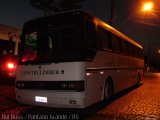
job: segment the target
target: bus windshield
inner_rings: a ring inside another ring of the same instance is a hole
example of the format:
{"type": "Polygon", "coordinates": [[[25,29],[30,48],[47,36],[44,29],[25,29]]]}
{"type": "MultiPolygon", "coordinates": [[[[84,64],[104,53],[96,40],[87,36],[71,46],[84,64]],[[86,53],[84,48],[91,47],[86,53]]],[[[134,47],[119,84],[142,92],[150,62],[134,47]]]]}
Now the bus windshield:
{"type": "Polygon", "coordinates": [[[27,33],[24,36],[24,44],[22,62],[25,63],[40,63],[57,62],[78,61],[82,60],[82,61],[86,59],[85,56],[85,52],[84,37],[82,29],[81,29],[75,25],[69,25],[65,26],[63,25],[62,27],[60,26],[56,28],[57,27],[52,27],[44,29],[45,28],[42,29],[27,33]]]}

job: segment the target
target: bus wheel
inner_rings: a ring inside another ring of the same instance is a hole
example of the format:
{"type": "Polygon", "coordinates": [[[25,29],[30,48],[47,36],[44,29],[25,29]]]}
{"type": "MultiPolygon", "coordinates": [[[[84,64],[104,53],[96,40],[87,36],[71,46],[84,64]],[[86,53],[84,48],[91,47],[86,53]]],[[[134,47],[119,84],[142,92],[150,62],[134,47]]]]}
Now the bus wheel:
{"type": "Polygon", "coordinates": [[[108,100],[112,98],[114,94],[113,84],[111,80],[107,80],[109,81],[106,81],[104,91],[104,100],[108,100]]]}
{"type": "Polygon", "coordinates": [[[140,84],[141,78],[139,73],[138,72],[137,79],[137,84],[135,85],[139,86],[140,84]]]}

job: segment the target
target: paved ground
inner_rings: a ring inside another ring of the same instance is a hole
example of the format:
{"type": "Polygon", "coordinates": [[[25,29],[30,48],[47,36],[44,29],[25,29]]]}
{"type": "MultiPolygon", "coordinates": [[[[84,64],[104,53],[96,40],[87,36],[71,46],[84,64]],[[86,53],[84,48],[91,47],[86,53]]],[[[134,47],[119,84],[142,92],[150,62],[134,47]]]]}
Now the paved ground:
{"type": "Polygon", "coordinates": [[[6,84],[0,85],[0,120],[24,120],[31,119],[29,120],[38,119],[50,119],[55,120],[68,119],[72,120],[75,119],[102,120],[160,120],[160,74],[156,73],[158,74],[149,74],[145,75],[145,79],[143,80],[141,85],[137,88],[134,87],[125,91],[120,94],[117,95],[116,98],[109,103],[99,103],[88,108],[84,110],[80,109],[60,109],[46,108],[21,105],[16,102],[14,92],[14,87],[11,83],[11,85],[6,84]]]}
{"type": "Polygon", "coordinates": [[[127,120],[131,119],[136,120],[145,120],[143,119],[151,120],[155,120],[160,119],[160,74],[156,73],[158,74],[153,74],[145,75],[145,77],[143,81],[142,80],[142,85],[139,87],[130,91],[128,91],[128,93],[122,96],[121,96],[113,101],[108,105],[99,111],[95,114],[91,116],[88,120],[102,120],[119,119],[119,120],[123,119],[127,120]]]}

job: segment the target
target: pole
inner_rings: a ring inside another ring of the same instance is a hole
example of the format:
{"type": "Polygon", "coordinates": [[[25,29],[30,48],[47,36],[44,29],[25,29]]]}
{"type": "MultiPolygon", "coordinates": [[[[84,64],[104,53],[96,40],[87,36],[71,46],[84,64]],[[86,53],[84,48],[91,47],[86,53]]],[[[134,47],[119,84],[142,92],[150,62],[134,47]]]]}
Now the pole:
{"type": "Polygon", "coordinates": [[[110,14],[110,18],[109,23],[112,27],[113,23],[114,11],[114,2],[116,1],[112,0],[111,1],[111,5],[110,14]]]}

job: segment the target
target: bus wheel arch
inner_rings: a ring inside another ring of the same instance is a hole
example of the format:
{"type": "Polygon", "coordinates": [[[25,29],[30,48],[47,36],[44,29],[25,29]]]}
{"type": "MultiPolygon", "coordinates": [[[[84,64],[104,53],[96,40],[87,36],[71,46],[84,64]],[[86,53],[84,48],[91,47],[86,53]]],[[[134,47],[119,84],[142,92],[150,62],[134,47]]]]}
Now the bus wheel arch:
{"type": "Polygon", "coordinates": [[[107,99],[107,101],[111,99],[113,97],[114,93],[114,86],[113,79],[110,77],[108,77],[105,82],[103,92],[104,90],[103,95],[103,100],[106,101],[107,99]]]}

